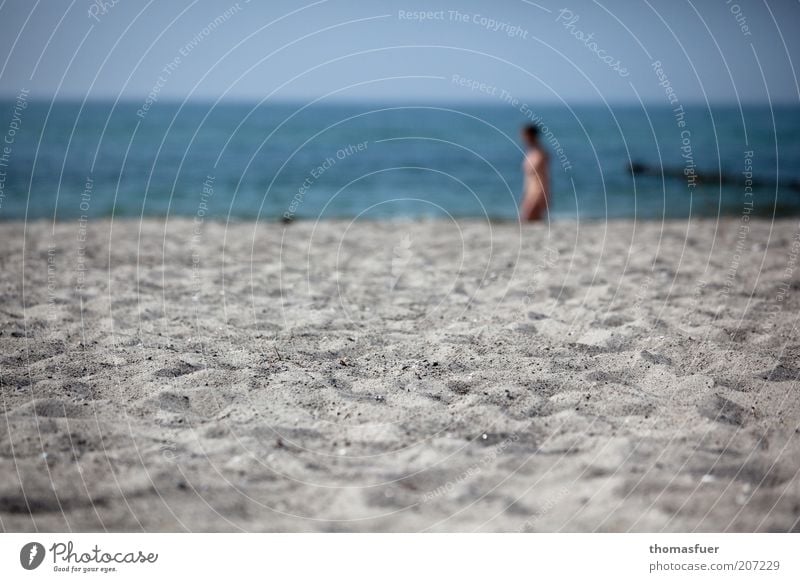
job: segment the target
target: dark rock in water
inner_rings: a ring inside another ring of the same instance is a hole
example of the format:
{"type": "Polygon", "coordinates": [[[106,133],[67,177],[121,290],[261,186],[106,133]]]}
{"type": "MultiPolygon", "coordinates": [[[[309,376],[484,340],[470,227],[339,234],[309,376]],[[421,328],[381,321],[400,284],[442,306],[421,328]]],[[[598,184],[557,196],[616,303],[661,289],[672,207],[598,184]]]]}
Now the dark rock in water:
{"type": "MultiPolygon", "coordinates": [[[[746,178],[738,174],[734,174],[711,171],[705,172],[696,171],[693,175],[695,184],[744,185],[756,188],[782,188],[800,191],[800,180],[781,180],[779,184],[772,180],[757,178],[746,178]]],[[[628,170],[631,175],[673,178],[686,180],[685,168],[679,167],[667,167],[647,164],[637,161],[633,161],[626,165],[628,170]]]]}

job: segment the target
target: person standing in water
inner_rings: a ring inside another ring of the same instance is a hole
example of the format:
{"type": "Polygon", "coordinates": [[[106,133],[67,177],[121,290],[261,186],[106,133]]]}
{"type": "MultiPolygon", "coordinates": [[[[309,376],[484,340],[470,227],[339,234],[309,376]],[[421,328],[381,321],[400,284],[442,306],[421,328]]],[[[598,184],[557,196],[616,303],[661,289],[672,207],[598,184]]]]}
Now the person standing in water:
{"type": "Polygon", "coordinates": [[[525,221],[542,220],[548,208],[550,195],[549,166],[549,155],[539,142],[539,131],[537,126],[531,124],[523,127],[521,131],[521,138],[526,147],[526,151],[522,167],[524,180],[522,198],[520,209],[520,220],[525,221]]]}

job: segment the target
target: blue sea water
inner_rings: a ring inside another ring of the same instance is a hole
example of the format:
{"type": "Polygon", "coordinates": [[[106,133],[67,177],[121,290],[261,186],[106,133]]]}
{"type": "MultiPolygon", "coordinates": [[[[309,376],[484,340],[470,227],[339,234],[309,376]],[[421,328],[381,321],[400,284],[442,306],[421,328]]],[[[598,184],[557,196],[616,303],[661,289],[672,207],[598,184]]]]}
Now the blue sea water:
{"type": "MultiPolygon", "coordinates": [[[[532,114],[517,108],[492,105],[265,104],[157,103],[144,112],[140,104],[104,102],[31,102],[15,116],[15,101],[3,101],[0,131],[5,136],[0,195],[0,220],[46,218],[173,216],[274,220],[281,219],[466,217],[515,218],[521,186],[521,155],[517,130],[532,114]]],[[[668,107],[542,105],[530,108],[546,135],[541,138],[551,153],[553,190],[551,219],[627,217],[658,220],[671,217],[738,215],[753,202],[752,213],[768,217],[800,214],[800,193],[790,185],[800,178],[800,108],[789,106],[690,106],[680,115],[668,107]],[[679,175],[631,176],[627,166],[633,160],[679,175]],[[689,185],[692,171],[731,175],[731,181],[689,185]],[[759,180],[751,193],[744,188],[745,170],[759,180]]]]}

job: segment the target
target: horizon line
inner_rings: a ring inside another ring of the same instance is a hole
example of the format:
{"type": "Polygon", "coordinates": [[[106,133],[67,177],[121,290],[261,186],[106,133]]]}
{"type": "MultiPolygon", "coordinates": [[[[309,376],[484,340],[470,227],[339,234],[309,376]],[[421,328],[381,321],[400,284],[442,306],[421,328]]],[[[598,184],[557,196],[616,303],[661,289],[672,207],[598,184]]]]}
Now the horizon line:
{"type": "MultiPolygon", "coordinates": [[[[319,102],[314,105],[337,105],[341,106],[372,105],[441,105],[445,104],[492,107],[501,108],[514,107],[510,104],[488,99],[469,99],[463,98],[449,99],[440,97],[422,98],[416,97],[409,99],[359,98],[334,98],[319,102]]],[[[641,102],[635,99],[587,100],[552,100],[524,99],[519,102],[530,105],[535,104],[539,106],[595,106],[599,107],[612,106],[652,106],[672,108],[671,104],[662,100],[645,100],[641,102]]],[[[785,100],[781,99],[765,100],[734,99],[716,100],[700,100],[691,99],[680,102],[685,106],[800,106],[800,100],[785,100]]],[[[86,103],[106,103],[116,101],[121,104],[141,104],[143,99],[130,96],[121,97],[100,95],[86,98],[78,95],[67,95],[60,97],[27,97],[26,102],[47,103],[81,103],[85,98],[86,103]]],[[[309,104],[314,98],[293,97],[269,100],[261,103],[258,97],[227,97],[220,100],[218,105],[243,104],[256,105],[286,105],[309,104]]],[[[159,100],[152,105],[212,104],[218,100],[214,97],[201,96],[185,99],[169,96],[159,100]]],[[[16,101],[19,97],[19,93],[4,93],[0,94],[0,101],[16,101]]]]}

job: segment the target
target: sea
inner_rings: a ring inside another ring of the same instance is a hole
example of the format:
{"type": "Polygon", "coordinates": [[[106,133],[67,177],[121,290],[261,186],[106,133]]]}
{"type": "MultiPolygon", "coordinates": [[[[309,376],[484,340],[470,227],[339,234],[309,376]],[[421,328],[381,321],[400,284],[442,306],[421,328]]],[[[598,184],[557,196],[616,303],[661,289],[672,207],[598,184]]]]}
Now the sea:
{"type": "Polygon", "coordinates": [[[524,106],[426,103],[333,103],[157,102],[144,109],[141,103],[118,101],[34,101],[25,97],[0,102],[0,220],[70,220],[83,218],[200,217],[213,220],[460,219],[516,220],[522,181],[519,127],[535,122],[550,156],[552,187],[550,220],[635,218],[645,220],[751,214],[771,218],[800,214],[800,107],[788,105],[698,105],[678,106],[529,104],[524,106]],[[643,171],[633,175],[631,164],[643,171]]]}

